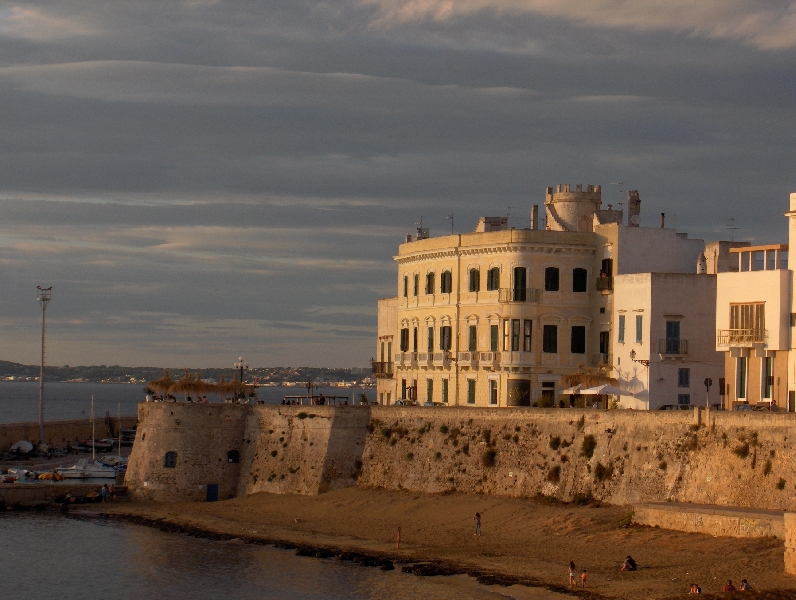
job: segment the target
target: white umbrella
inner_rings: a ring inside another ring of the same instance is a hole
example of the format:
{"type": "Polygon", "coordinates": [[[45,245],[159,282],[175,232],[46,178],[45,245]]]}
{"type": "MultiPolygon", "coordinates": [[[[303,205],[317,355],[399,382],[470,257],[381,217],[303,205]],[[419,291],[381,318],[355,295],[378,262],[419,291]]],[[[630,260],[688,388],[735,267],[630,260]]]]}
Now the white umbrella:
{"type": "Polygon", "coordinates": [[[11,452],[19,451],[23,453],[27,453],[32,451],[34,447],[31,443],[25,440],[21,440],[9,448],[11,452]]]}
{"type": "Polygon", "coordinates": [[[589,395],[614,395],[635,396],[634,393],[624,390],[616,386],[606,384],[586,389],[580,391],[580,394],[589,395]]]}
{"type": "Polygon", "coordinates": [[[581,391],[582,387],[580,384],[578,384],[563,391],[559,394],[566,395],[574,395],[582,393],[581,391]]]}

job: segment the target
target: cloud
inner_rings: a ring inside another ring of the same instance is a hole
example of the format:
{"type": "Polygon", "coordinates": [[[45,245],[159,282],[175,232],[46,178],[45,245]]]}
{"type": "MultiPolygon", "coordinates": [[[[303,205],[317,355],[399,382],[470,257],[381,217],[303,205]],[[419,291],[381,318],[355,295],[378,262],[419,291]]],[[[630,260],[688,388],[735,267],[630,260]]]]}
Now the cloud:
{"type": "Polygon", "coordinates": [[[387,28],[414,23],[431,22],[443,23],[476,14],[490,18],[509,18],[513,15],[527,13],[572,20],[584,26],[629,29],[638,31],[671,30],[712,38],[722,38],[738,40],[764,50],[778,50],[796,47],[796,2],[790,1],[749,2],[742,0],[703,0],[697,3],[690,0],[672,0],[664,2],[657,0],[594,0],[586,2],[582,0],[361,0],[362,5],[374,5],[380,8],[379,16],[370,23],[375,28],[387,28]]]}
{"type": "Polygon", "coordinates": [[[97,31],[77,19],[57,16],[36,8],[17,5],[6,5],[0,2],[0,40],[4,37],[22,39],[40,42],[50,42],[66,38],[96,35],[97,31]]]}

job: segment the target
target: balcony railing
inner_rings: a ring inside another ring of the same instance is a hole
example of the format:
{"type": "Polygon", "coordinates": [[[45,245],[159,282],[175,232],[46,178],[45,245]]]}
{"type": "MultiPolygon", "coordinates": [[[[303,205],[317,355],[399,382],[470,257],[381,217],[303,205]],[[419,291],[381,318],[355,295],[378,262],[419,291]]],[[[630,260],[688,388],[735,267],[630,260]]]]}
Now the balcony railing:
{"type": "Polygon", "coordinates": [[[501,288],[499,291],[499,302],[503,303],[522,302],[538,302],[540,298],[541,292],[539,289],[533,288],[501,288]]]}
{"type": "Polygon", "coordinates": [[[589,355],[589,367],[608,367],[612,366],[612,355],[604,353],[595,354],[589,355]]]}
{"type": "Polygon", "coordinates": [[[609,276],[601,277],[596,278],[596,287],[597,291],[609,291],[613,290],[613,277],[609,276]]]}
{"type": "Polygon", "coordinates": [[[432,358],[434,366],[447,366],[448,363],[451,357],[451,353],[447,351],[437,352],[433,353],[432,358]]]}
{"type": "Polygon", "coordinates": [[[512,351],[505,351],[500,354],[501,366],[508,367],[513,367],[532,366],[534,363],[534,354],[530,352],[512,351]]]}
{"type": "Polygon", "coordinates": [[[474,353],[474,357],[476,354],[479,362],[482,367],[491,368],[496,368],[500,360],[500,352],[480,352],[478,353],[474,353]]]}
{"type": "Polygon", "coordinates": [[[477,367],[479,352],[459,352],[457,358],[458,366],[463,367],[473,368],[477,367]]]}
{"type": "Polygon", "coordinates": [[[722,347],[733,346],[750,347],[756,344],[765,343],[767,338],[767,330],[753,329],[726,329],[717,331],[717,346],[722,347]]]}
{"type": "Polygon", "coordinates": [[[394,363],[390,362],[375,361],[371,361],[372,365],[372,373],[374,377],[379,378],[392,378],[394,371],[394,363]]]}
{"type": "Polygon", "coordinates": [[[688,340],[680,339],[668,338],[666,339],[659,339],[658,349],[658,353],[664,356],[684,356],[688,354],[688,340]]]}

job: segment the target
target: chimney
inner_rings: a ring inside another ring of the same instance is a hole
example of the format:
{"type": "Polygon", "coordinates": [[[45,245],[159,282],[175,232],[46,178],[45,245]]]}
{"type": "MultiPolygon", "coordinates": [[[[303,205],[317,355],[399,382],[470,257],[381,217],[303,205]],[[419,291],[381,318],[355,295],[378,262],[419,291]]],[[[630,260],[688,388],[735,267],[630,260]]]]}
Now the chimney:
{"type": "Polygon", "coordinates": [[[412,241],[412,234],[406,234],[405,241],[407,243],[411,243],[412,241]]]}
{"type": "Polygon", "coordinates": [[[697,274],[701,275],[707,273],[707,260],[703,251],[699,256],[697,262],[697,274]]]}
{"type": "Polygon", "coordinates": [[[661,213],[661,224],[660,226],[661,228],[665,228],[665,213],[661,213]]]}
{"type": "Polygon", "coordinates": [[[532,206],[531,217],[531,230],[538,230],[539,226],[538,216],[539,210],[537,203],[532,206]]]}
{"type": "Polygon", "coordinates": [[[639,196],[639,192],[636,190],[630,190],[628,193],[628,227],[640,227],[640,206],[641,202],[639,196]]]}

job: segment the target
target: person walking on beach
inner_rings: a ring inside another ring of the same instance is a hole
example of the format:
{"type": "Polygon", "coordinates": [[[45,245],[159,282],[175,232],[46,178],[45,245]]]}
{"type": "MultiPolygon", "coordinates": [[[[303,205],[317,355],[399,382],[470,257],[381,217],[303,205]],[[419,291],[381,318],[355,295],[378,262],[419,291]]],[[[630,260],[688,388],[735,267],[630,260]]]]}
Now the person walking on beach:
{"type": "Polygon", "coordinates": [[[570,561],[569,566],[569,583],[570,587],[575,586],[576,584],[576,569],[574,561],[570,561]]]}
{"type": "Polygon", "coordinates": [[[585,588],[586,586],[587,572],[584,568],[581,574],[581,584],[582,588],[585,588]]]}
{"type": "Polygon", "coordinates": [[[401,529],[402,528],[398,527],[397,534],[397,549],[400,549],[401,537],[401,529]]]}
{"type": "Polygon", "coordinates": [[[476,536],[480,536],[481,534],[481,516],[479,512],[476,512],[474,517],[475,521],[475,531],[474,535],[476,536]]]}

